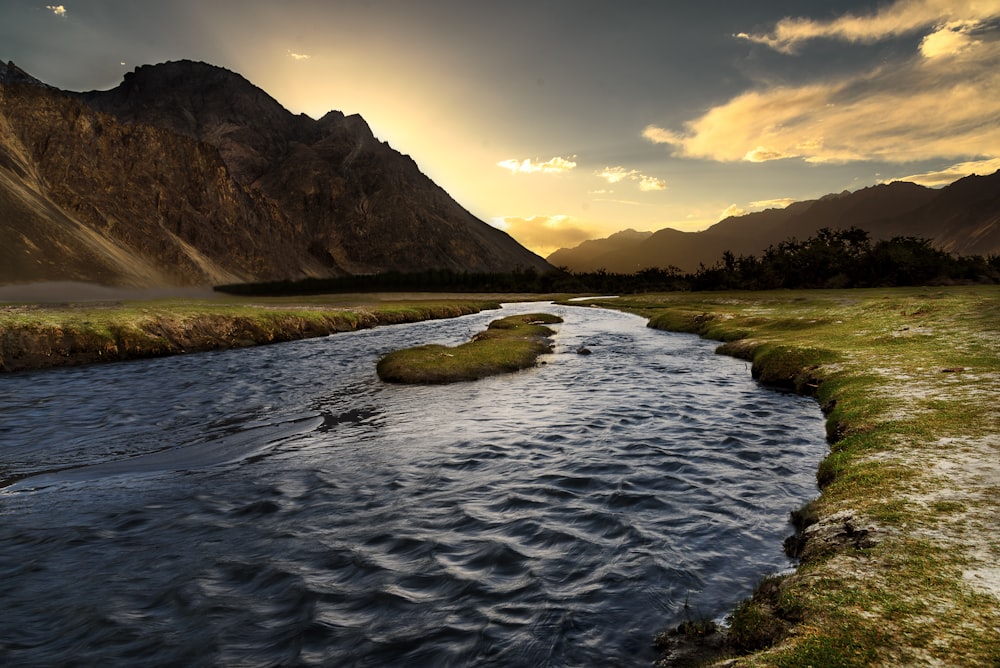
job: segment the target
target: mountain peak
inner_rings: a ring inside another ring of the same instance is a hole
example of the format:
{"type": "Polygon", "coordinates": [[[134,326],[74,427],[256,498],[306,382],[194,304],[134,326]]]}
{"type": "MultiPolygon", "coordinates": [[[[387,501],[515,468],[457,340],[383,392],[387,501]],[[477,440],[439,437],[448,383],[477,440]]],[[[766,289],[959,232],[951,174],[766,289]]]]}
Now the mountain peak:
{"type": "Polygon", "coordinates": [[[126,121],[145,121],[154,120],[191,136],[203,133],[207,125],[226,121],[248,123],[293,116],[273,98],[242,76],[224,68],[197,61],[180,60],[140,66],[125,74],[121,83],[115,88],[105,91],[91,91],[78,94],[91,106],[113,114],[126,121]]]}
{"type": "Polygon", "coordinates": [[[309,116],[295,116],[269,95],[242,76],[224,68],[197,61],[180,60],[151,65],[143,65],[126,74],[118,87],[105,91],[91,91],[77,94],[92,108],[111,114],[126,124],[137,123],[162,127],[186,136],[215,145],[220,151],[234,176],[244,184],[250,185],[265,172],[269,164],[285,156],[290,142],[316,123],[309,116]]]}
{"type": "MultiPolygon", "coordinates": [[[[0,281],[51,280],[184,284],[326,277],[389,271],[412,272],[442,269],[464,272],[504,272],[519,269],[551,270],[551,266],[503,232],[474,217],[418,169],[414,161],[375,139],[363,117],[332,111],[318,121],[290,111],[238,73],[202,62],[182,60],[138,67],[111,90],[73,93],[47,88],[16,87],[0,107],[0,150],[23,157],[15,171],[0,160],[0,175],[23,179],[35,173],[34,188],[0,178],[0,204],[28,197],[9,229],[0,229],[0,281]]],[[[5,80],[26,78],[13,64],[2,67],[5,80]]]]}

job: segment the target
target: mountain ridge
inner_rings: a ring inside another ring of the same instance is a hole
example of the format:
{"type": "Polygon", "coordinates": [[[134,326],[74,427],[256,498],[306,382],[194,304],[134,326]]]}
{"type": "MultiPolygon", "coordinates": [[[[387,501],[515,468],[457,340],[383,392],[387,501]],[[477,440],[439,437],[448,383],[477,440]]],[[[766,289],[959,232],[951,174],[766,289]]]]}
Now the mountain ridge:
{"type": "Polygon", "coordinates": [[[867,230],[874,240],[887,239],[897,236],[913,236],[930,239],[935,247],[957,254],[1000,255],[1000,171],[988,176],[969,175],[939,190],[900,181],[826,195],[818,199],[792,203],[788,207],[729,217],[700,232],[684,232],[666,227],[644,238],[623,245],[615,234],[605,240],[591,240],[586,248],[561,248],[546,258],[552,264],[575,272],[606,271],[617,273],[634,273],[643,269],[676,267],[685,272],[697,271],[699,265],[712,266],[726,250],[738,255],[760,255],[767,247],[792,238],[804,240],[823,228],[838,229],[857,227],[867,230]]]}
{"type": "Polygon", "coordinates": [[[108,91],[68,92],[49,87],[9,62],[0,72],[0,284],[67,280],[131,286],[194,285],[436,269],[467,271],[551,270],[551,266],[503,232],[474,217],[420,171],[415,161],[376,139],[363,118],[332,111],[318,120],[292,113],[246,78],[223,68],[190,60],[138,67],[108,91]]]}

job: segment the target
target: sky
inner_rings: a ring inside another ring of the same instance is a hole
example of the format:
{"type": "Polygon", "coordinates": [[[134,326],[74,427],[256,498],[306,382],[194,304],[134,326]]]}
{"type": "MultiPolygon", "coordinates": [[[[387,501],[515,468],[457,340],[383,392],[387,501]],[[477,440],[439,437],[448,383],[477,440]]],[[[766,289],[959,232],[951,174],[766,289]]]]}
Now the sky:
{"type": "Polygon", "coordinates": [[[292,111],[318,118],[331,110],[361,114],[378,138],[413,158],[421,169],[469,211],[542,255],[623,230],[701,230],[726,217],[901,179],[936,188],[972,173],[988,174],[1000,169],[1000,0],[703,0],[504,0],[61,0],[1,0],[0,5],[0,56],[52,86],[77,91],[113,88],[136,66],[183,59],[204,61],[240,73],[292,111]]]}

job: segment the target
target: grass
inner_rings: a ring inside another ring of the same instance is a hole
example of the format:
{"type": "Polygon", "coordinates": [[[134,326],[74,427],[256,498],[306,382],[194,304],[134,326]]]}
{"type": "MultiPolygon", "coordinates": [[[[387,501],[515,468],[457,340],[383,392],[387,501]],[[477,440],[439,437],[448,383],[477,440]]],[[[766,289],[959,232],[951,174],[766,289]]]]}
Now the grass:
{"type": "Polygon", "coordinates": [[[734,611],[730,630],[750,652],[729,666],[1000,665],[1000,543],[997,526],[1000,509],[1000,408],[1000,287],[978,286],[827,291],[745,292],[665,294],[595,302],[648,316],[651,327],[695,333],[724,342],[719,351],[752,360],[755,378],[815,396],[826,414],[831,451],[817,474],[822,493],[804,509],[803,560],[796,573],[773,582],[734,611]]]}
{"type": "Polygon", "coordinates": [[[423,299],[381,298],[377,295],[339,296],[288,299],[278,298],[249,299],[243,298],[69,303],[65,304],[0,304],[0,371],[17,371],[268,344],[392,324],[458,316],[500,307],[498,299],[423,299]]]}
{"type": "Polygon", "coordinates": [[[560,318],[549,314],[536,313],[508,317],[491,322],[487,330],[476,335],[468,342],[456,347],[428,345],[394,351],[379,359],[377,372],[382,381],[415,384],[446,383],[475,380],[492,375],[516,371],[534,366],[539,355],[551,351],[550,336],[555,332],[546,325],[562,322],[560,318]]]}

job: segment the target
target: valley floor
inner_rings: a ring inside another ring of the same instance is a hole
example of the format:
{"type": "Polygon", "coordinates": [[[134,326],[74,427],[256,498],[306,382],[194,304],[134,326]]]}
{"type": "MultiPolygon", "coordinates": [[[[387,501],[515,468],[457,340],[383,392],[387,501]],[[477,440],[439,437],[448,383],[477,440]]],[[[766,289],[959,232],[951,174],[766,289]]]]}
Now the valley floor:
{"type": "MultiPolygon", "coordinates": [[[[654,328],[692,332],[724,342],[720,351],[752,360],[754,374],[759,380],[815,395],[827,415],[831,452],[817,472],[822,494],[796,515],[801,534],[790,545],[803,560],[794,574],[764,582],[755,596],[736,611],[730,633],[743,649],[728,648],[713,661],[740,666],[1000,665],[1000,436],[1000,351],[1000,286],[825,291],[680,293],[597,299],[586,302],[643,314],[654,328]]],[[[192,300],[0,305],[0,370],[12,371],[268,343],[380,325],[459,315],[495,307],[512,296],[366,296],[289,300],[192,300]]]]}

